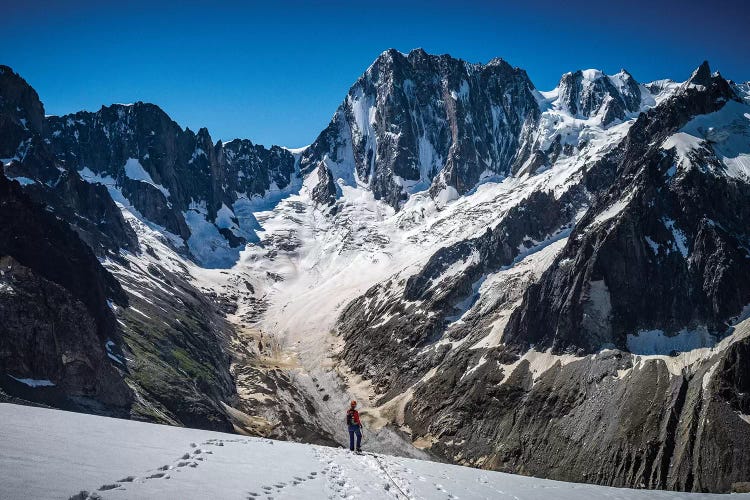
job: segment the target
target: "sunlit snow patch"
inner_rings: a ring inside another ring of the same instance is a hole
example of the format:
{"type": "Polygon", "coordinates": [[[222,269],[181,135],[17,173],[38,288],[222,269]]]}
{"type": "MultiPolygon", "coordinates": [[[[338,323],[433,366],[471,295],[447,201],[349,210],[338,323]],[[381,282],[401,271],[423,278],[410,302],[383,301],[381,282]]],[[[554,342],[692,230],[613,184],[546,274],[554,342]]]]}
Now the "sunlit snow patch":
{"type": "Polygon", "coordinates": [[[207,214],[205,203],[197,203],[193,202],[188,210],[183,213],[191,234],[187,242],[191,252],[202,266],[213,268],[230,268],[236,263],[243,246],[231,247],[228,241],[219,231],[218,227],[207,219],[207,214]]]}
{"type": "Polygon", "coordinates": [[[33,388],[42,387],[51,387],[56,385],[54,383],[47,379],[18,378],[11,375],[7,375],[11,378],[21,383],[33,388]]]}
{"type": "Polygon", "coordinates": [[[687,352],[695,349],[711,347],[716,344],[716,339],[705,329],[701,328],[692,330],[684,329],[673,336],[667,336],[664,331],[656,329],[652,330],[641,330],[635,335],[629,334],[626,341],[627,347],[630,352],[634,354],[645,355],[668,355],[673,352],[687,352]]]}
{"type": "Polygon", "coordinates": [[[147,173],[137,158],[129,158],[124,166],[125,174],[129,179],[143,182],[149,184],[163,193],[165,197],[170,198],[170,191],[160,184],[155,183],[148,172],[147,173]]]}
{"type": "Polygon", "coordinates": [[[719,110],[713,113],[697,116],[689,122],[679,131],[668,138],[662,145],[662,149],[667,150],[674,148],[681,164],[689,160],[689,153],[697,149],[710,146],[724,166],[724,173],[730,177],[750,182],[750,106],[744,103],[729,101],[719,110]]]}

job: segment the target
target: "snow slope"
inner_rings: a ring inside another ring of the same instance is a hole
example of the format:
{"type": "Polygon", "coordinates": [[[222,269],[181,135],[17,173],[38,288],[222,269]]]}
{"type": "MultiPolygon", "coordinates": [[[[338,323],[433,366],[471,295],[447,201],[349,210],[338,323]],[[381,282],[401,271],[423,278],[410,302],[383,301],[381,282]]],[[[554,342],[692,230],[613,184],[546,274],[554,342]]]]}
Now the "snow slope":
{"type": "Polygon", "coordinates": [[[674,148],[677,154],[678,166],[690,166],[690,156],[694,151],[705,147],[711,149],[725,174],[733,178],[746,182],[750,179],[750,105],[743,102],[730,101],[718,111],[709,114],[697,116],[679,131],[671,136],[663,143],[662,148],[666,150],[674,148]]]}
{"type": "MultiPolygon", "coordinates": [[[[122,420],[0,403],[0,417],[4,423],[0,430],[0,468],[3,472],[0,482],[0,499],[36,498],[159,498],[163,499],[220,498],[224,499],[343,498],[380,499],[384,498],[465,499],[482,498],[505,499],[641,499],[714,498],[718,495],[620,489],[546,480],[384,455],[353,455],[345,450],[122,420]]],[[[750,498],[750,495],[736,495],[731,498],[750,498]]]]}

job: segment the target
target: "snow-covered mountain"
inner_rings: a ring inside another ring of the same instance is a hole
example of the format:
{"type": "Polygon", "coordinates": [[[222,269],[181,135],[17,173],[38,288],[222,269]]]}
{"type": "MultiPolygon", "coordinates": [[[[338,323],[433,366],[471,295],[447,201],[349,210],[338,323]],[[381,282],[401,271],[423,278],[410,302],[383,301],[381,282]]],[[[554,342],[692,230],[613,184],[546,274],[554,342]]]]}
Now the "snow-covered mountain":
{"type": "MultiPolygon", "coordinates": [[[[743,277],[748,275],[747,213],[749,186],[736,172],[747,158],[749,110],[726,81],[703,65],[668,97],[653,100],[654,107],[609,133],[609,139],[560,184],[525,194],[520,187],[545,173],[512,178],[514,198],[500,216],[481,233],[452,242],[446,238],[429,259],[382,279],[346,306],[335,325],[345,342],[341,353],[348,366],[370,379],[381,412],[395,411],[414,442],[461,463],[579,481],[592,480],[606,484],[693,490],[726,490],[744,459],[748,443],[745,354],[750,291],[743,277]]],[[[563,157],[546,172],[562,176],[568,161],[563,157]]]]}
{"type": "MultiPolygon", "coordinates": [[[[728,82],[704,64],[683,83],[662,80],[641,85],[625,70],[611,76],[592,69],[565,74],[552,92],[537,91],[524,72],[497,58],[484,65],[418,51],[385,51],[354,84],[329,125],[310,146],[297,152],[240,141],[212,144],[208,132],[183,130],[153,104],[113,105],[97,112],[45,118],[36,92],[6,66],[0,75],[0,150],[5,174],[21,183],[9,188],[29,213],[46,212],[30,200],[47,204],[49,224],[73,229],[100,260],[88,273],[113,275],[128,297],[118,302],[110,291],[89,300],[110,319],[98,336],[80,341],[118,373],[127,388],[115,405],[68,372],[34,364],[35,354],[17,328],[4,336],[27,363],[0,356],[2,397],[158,422],[327,444],[345,441],[340,414],[350,396],[362,401],[372,449],[554,479],[618,486],[723,492],[750,478],[750,370],[748,366],[750,239],[750,93],[747,85],[728,82]]],[[[0,251],[44,277],[40,263],[24,255],[34,243],[20,223],[1,233],[28,243],[0,251]]],[[[0,313],[14,316],[19,309],[20,285],[3,274],[0,313]]],[[[69,357],[48,340],[39,345],[64,367],[69,357]]],[[[53,275],[54,284],[74,293],[77,288],[53,275]]]]}
{"type": "Polygon", "coordinates": [[[139,102],[131,105],[111,105],[94,113],[82,112],[60,117],[50,116],[45,119],[45,140],[50,146],[60,164],[79,173],[86,181],[107,185],[116,201],[126,201],[147,220],[162,227],[177,244],[185,245],[189,254],[202,265],[213,267],[229,267],[236,261],[241,247],[248,241],[258,240],[254,232],[258,227],[252,216],[253,207],[261,199],[288,188],[293,189],[295,173],[295,162],[290,152],[277,146],[268,149],[245,140],[213,143],[207,129],[201,128],[197,134],[188,129],[183,130],[157,106],[139,102]]]}
{"type": "MultiPolygon", "coordinates": [[[[470,64],[446,55],[432,56],[418,48],[406,55],[394,50],[385,51],[352,87],[327,128],[301,156],[302,171],[329,170],[333,177],[350,186],[366,185],[376,198],[396,208],[412,193],[430,188],[432,194],[445,202],[467,192],[484,176],[509,173],[518,159],[519,145],[539,114],[534,88],[524,71],[513,67],[501,59],[495,59],[486,65],[470,64]]],[[[331,200],[341,193],[330,192],[331,200]]]]}

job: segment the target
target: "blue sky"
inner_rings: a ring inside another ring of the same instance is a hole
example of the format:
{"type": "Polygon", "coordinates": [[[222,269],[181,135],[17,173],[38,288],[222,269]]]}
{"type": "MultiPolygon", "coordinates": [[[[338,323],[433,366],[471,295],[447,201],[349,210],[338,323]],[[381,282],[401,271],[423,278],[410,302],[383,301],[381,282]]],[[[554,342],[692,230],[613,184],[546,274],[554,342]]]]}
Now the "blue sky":
{"type": "Polygon", "coordinates": [[[539,90],[553,89],[562,73],[576,69],[599,68],[610,74],[626,67],[640,82],[661,78],[685,79],[706,58],[729,79],[750,80],[750,7],[745,0],[716,0],[709,2],[662,0],[615,2],[558,1],[409,1],[231,2],[141,2],[0,0],[3,23],[0,63],[13,67],[38,91],[48,114],[63,114],[80,110],[97,110],[104,103],[143,101],[159,104],[178,123],[194,130],[206,125],[214,140],[241,137],[263,144],[278,144],[295,147],[310,143],[325,126],[352,83],[383,50],[392,47],[405,52],[420,46],[431,53],[446,53],[473,62],[485,62],[496,56],[525,69],[539,90]]]}

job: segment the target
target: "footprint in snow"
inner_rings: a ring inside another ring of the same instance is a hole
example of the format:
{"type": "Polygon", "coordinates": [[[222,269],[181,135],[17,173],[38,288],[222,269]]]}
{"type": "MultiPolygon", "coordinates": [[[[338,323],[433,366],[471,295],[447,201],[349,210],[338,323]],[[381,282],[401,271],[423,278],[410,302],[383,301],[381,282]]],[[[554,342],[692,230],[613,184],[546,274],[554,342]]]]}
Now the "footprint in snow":
{"type": "Polygon", "coordinates": [[[98,491],[106,491],[110,490],[115,489],[121,486],[121,484],[114,483],[112,484],[107,484],[103,485],[98,488],[98,491]]]}
{"type": "Polygon", "coordinates": [[[70,497],[68,500],[100,500],[103,498],[95,492],[90,493],[84,490],[70,497]]]}
{"type": "MultiPolygon", "coordinates": [[[[214,454],[212,451],[199,448],[195,442],[191,442],[190,447],[195,449],[191,452],[184,453],[173,465],[164,465],[157,468],[158,472],[145,477],[143,479],[170,479],[170,477],[166,472],[172,470],[180,472],[180,468],[188,466],[195,469],[199,464],[194,460],[201,461],[205,461],[204,455],[214,454]]],[[[114,483],[106,484],[101,486],[98,491],[106,491],[119,488],[125,490],[120,483],[131,483],[138,479],[134,476],[128,476],[114,483]]],[[[78,494],[70,498],[75,499],[98,499],[102,497],[94,493],[83,491],[78,494]]],[[[202,444],[215,444],[219,446],[223,446],[223,444],[217,440],[209,440],[202,444]]],[[[231,442],[242,442],[239,440],[234,440],[231,442]]]]}

